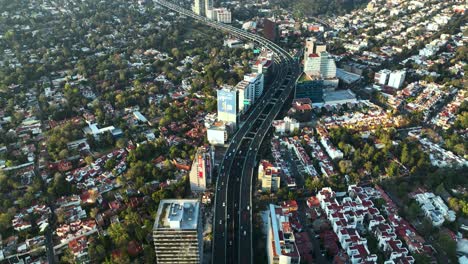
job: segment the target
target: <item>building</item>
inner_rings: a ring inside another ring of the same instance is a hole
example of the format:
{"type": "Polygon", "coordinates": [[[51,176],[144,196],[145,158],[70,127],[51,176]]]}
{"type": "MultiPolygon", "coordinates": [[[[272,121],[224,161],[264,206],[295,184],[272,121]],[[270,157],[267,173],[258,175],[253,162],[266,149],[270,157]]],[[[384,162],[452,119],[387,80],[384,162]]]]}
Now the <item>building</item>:
{"type": "Polygon", "coordinates": [[[211,147],[200,147],[197,151],[189,174],[191,191],[194,192],[201,192],[205,191],[208,184],[210,184],[212,177],[213,161],[212,156],[211,147]]]}
{"type": "Polygon", "coordinates": [[[240,82],[235,87],[238,92],[238,100],[237,104],[239,107],[239,112],[241,113],[245,113],[250,107],[254,102],[255,100],[254,88],[252,87],[251,83],[245,80],[244,80],[240,82]]]}
{"type": "Polygon", "coordinates": [[[421,193],[415,194],[413,198],[417,201],[421,208],[427,218],[431,220],[432,225],[437,227],[441,226],[447,219],[450,223],[456,220],[456,216],[455,212],[449,209],[440,196],[437,196],[430,192],[421,193]]]}
{"type": "Polygon", "coordinates": [[[290,133],[295,131],[295,130],[300,128],[300,123],[295,119],[287,116],[282,120],[274,120],[272,124],[272,125],[275,129],[276,132],[282,135],[285,134],[290,133]]]}
{"type": "Polygon", "coordinates": [[[316,38],[312,37],[306,39],[304,54],[304,63],[310,55],[314,54],[318,54],[320,57],[320,53],[326,51],[326,45],[322,43],[317,42],[316,38]]]}
{"type": "Polygon", "coordinates": [[[258,180],[261,181],[262,185],[262,191],[266,192],[267,191],[273,192],[278,190],[280,187],[280,175],[281,169],[278,167],[274,167],[273,164],[266,160],[261,160],[259,165],[258,174],[258,180]]]}
{"type": "Polygon", "coordinates": [[[324,87],[324,83],[323,80],[313,79],[311,77],[304,73],[302,73],[302,74],[299,78],[296,83],[295,96],[295,98],[306,98],[310,99],[313,103],[319,103],[323,102],[324,87]]]}
{"type": "Polygon", "coordinates": [[[256,99],[260,97],[263,92],[264,82],[264,78],[262,73],[253,73],[244,75],[244,80],[238,83],[235,88],[238,93],[238,100],[237,104],[239,113],[245,113],[250,107],[252,105],[256,102],[256,99]]]}
{"type": "Polygon", "coordinates": [[[263,33],[264,37],[272,41],[276,41],[278,37],[278,26],[275,22],[268,19],[264,19],[263,22],[263,33]]]}
{"type": "Polygon", "coordinates": [[[345,90],[339,90],[335,91],[325,92],[323,96],[323,100],[325,105],[341,105],[349,103],[354,104],[358,102],[355,94],[349,89],[345,90]]]}
{"type": "Polygon", "coordinates": [[[198,15],[203,16],[205,16],[204,0],[194,0],[194,3],[192,7],[192,11],[198,15]]]}
{"type": "Polygon", "coordinates": [[[235,127],[237,125],[238,101],[238,92],[236,88],[231,86],[227,86],[227,85],[217,91],[217,102],[218,120],[221,121],[233,123],[235,127]]]}
{"type": "Polygon", "coordinates": [[[326,51],[322,51],[319,53],[315,53],[309,54],[304,63],[304,72],[308,75],[314,77],[319,77],[325,79],[331,79],[336,78],[336,65],[334,59],[326,51]]]}
{"type": "Polygon", "coordinates": [[[402,86],[404,82],[406,74],[406,71],[402,70],[400,71],[395,71],[391,73],[389,77],[388,86],[389,86],[396,89],[400,89],[402,86]]]}
{"type": "Polygon", "coordinates": [[[312,102],[310,98],[299,98],[293,100],[291,107],[288,112],[288,116],[290,116],[299,121],[303,122],[307,122],[311,120],[312,116],[312,102]]]}
{"type": "Polygon", "coordinates": [[[251,83],[253,87],[254,91],[254,95],[255,99],[257,99],[262,95],[264,87],[264,75],[260,72],[253,72],[255,73],[246,74],[243,79],[251,83]]]}
{"type": "Polygon", "coordinates": [[[158,210],[153,228],[153,238],[156,256],[156,262],[160,264],[165,263],[202,263],[203,257],[203,243],[202,222],[199,201],[194,199],[165,199],[160,201],[158,210]]]}
{"type": "Polygon", "coordinates": [[[202,0],[204,1],[205,15],[207,18],[212,19],[216,19],[213,16],[213,0],[202,0]]]}
{"type": "Polygon", "coordinates": [[[269,208],[268,223],[267,245],[268,259],[268,264],[300,264],[300,256],[298,248],[295,242],[295,236],[288,215],[284,214],[281,207],[270,204],[269,208]]]}
{"type": "Polygon", "coordinates": [[[391,71],[387,69],[383,69],[376,73],[375,72],[374,78],[374,82],[379,85],[387,85],[389,77],[391,73],[391,71]]]}
{"type": "Polygon", "coordinates": [[[315,53],[314,48],[315,43],[316,39],[312,37],[306,39],[304,53],[304,62],[306,61],[309,56],[310,55],[315,53]]]}
{"type": "Polygon", "coordinates": [[[232,123],[228,123],[219,121],[215,120],[205,120],[205,126],[207,129],[207,136],[208,142],[212,145],[224,145],[227,141],[228,138],[230,134],[234,129],[232,123]]]}
{"type": "Polygon", "coordinates": [[[216,8],[212,10],[213,14],[213,19],[219,22],[229,24],[232,22],[232,15],[230,11],[226,8],[216,8]]]}

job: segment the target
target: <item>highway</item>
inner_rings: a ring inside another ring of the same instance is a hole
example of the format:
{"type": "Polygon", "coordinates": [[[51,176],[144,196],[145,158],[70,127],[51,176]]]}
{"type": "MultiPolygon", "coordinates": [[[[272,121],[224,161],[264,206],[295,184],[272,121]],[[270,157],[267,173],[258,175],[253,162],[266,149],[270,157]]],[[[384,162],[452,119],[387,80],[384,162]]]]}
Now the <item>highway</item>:
{"type": "Polygon", "coordinates": [[[197,15],[192,12],[177,5],[164,0],[154,0],[154,2],[173,11],[225,32],[242,39],[255,42],[262,47],[270,50],[275,54],[274,63],[274,79],[270,86],[253,106],[243,124],[232,137],[223,159],[219,166],[218,177],[216,184],[213,227],[213,263],[237,263],[242,264],[253,263],[252,222],[252,200],[254,168],[257,164],[256,158],[258,150],[274,119],[281,111],[285,102],[287,102],[293,91],[296,78],[299,73],[299,65],[290,54],[274,43],[258,35],[225,24],[219,23],[197,15]]]}

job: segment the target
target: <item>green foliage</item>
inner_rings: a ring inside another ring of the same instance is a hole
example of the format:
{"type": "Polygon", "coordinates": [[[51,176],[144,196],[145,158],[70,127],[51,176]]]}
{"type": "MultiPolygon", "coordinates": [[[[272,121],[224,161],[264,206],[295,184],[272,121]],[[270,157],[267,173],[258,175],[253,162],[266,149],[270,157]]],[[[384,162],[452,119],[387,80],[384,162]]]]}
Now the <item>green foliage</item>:
{"type": "Polygon", "coordinates": [[[83,138],[83,133],[81,129],[85,124],[76,124],[72,122],[68,122],[63,125],[56,127],[48,131],[47,146],[48,153],[53,160],[59,160],[68,157],[69,153],[68,152],[67,144],[71,141],[77,140],[83,138]]]}
{"type": "Polygon", "coordinates": [[[115,245],[120,246],[118,247],[126,246],[129,241],[129,236],[127,231],[125,227],[120,223],[114,223],[110,225],[110,226],[107,230],[107,232],[115,245]]]}

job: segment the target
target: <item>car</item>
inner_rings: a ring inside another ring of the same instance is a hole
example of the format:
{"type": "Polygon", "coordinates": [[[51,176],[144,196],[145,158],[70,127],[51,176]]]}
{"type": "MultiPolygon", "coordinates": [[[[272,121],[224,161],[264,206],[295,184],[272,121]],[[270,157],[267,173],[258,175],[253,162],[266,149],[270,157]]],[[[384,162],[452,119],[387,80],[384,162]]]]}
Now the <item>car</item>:
{"type": "Polygon", "coordinates": [[[225,202],[223,202],[222,206],[225,207],[225,202]]]}
{"type": "Polygon", "coordinates": [[[246,230],[244,230],[243,235],[246,236],[246,230]]]}
{"type": "Polygon", "coordinates": [[[228,213],[227,218],[228,219],[230,219],[230,215],[228,213]]]}
{"type": "Polygon", "coordinates": [[[232,246],[232,241],[233,240],[229,241],[229,245],[232,246]]]}
{"type": "Polygon", "coordinates": [[[247,210],[250,210],[250,206],[248,204],[247,206],[247,210]]]}
{"type": "Polygon", "coordinates": [[[219,222],[220,226],[222,224],[222,220],[220,220],[219,222]]]}
{"type": "Polygon", "coordinates": [[[222,186],[224,186],[224,182],[222,182],[222,186]]]}

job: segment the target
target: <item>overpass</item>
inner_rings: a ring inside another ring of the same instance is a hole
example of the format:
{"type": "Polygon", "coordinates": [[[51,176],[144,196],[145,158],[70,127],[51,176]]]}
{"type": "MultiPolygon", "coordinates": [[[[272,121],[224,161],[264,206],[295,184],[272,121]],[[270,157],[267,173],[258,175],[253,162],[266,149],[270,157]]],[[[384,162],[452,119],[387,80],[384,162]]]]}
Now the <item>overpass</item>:
{"type": "Polygon", "coordinates": [[[244,122],[231,138],[229,145],[218,170],[218,178],[216,182],[213,227],[213,263],[237,263],[242,264],[253,263],[252,220],[253,213],[252,198],[254,188],[253,183],[254,169],[257,163],[256,158],[258,150],[274,119],[279,114],[290,97],[294,88],[294,84],[299,73],[299,65],[290,54],[274,43],[262,37],[235,27],[210,20],[170,2],[163,0],[154,0],[155,3],[180,14],[191,18],[211,27],[225,32],[242,39],[254,42],[274,53],[274,79],[269,87],[253,106],[244,122]]]}

